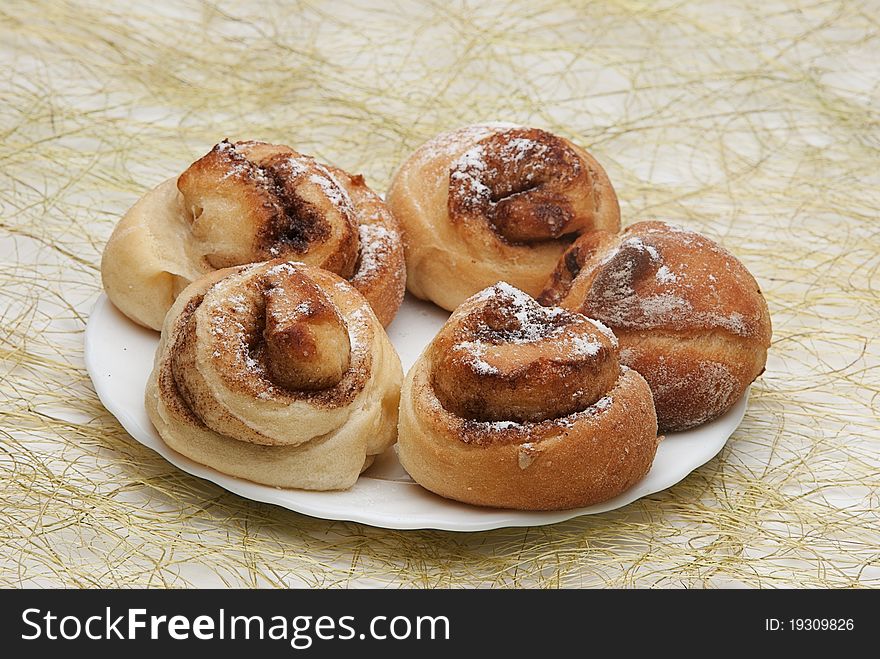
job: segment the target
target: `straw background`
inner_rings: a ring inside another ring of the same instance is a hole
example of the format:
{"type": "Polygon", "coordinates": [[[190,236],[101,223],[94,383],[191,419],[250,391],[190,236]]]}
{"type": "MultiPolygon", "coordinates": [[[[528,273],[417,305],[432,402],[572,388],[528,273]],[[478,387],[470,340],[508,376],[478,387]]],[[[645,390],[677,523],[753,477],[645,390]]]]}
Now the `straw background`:
{"type": "Polygon", "coordinates": [[[0,586],[498,586],[844,586],[880,586],[880,420],[880,303],[880,3],[855,1],[663,2],[335,2],[11,2],[0,5],[0,510],[0,586]],[[99,404],[83,367],[82,340],[86,318],[100,290],[99,264],[102,247],[117,219],[146,189],[179,172],[223,137],[277,140],[364,175],[377,190],[384,190],[398,162],[418,144],[442,129],[489,118],[530,123],[576,139],[604,164],[620,195],[625,225],[647,217],[670,220],[707,233],[737,254],[760,281],[774,318],[774,339],[767,371],[755,384],[746,418],[721,454],[678,485],[614,512],[547,527],[478,533],[398,532],[314,519],[237,497],[178,471],[130,438],[99,404]]]}

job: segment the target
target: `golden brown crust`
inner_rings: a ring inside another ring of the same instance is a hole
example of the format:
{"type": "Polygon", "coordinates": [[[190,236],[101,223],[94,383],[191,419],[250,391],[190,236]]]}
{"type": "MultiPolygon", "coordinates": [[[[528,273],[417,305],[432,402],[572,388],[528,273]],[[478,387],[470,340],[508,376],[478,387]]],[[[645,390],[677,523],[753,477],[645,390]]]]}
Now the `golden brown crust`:
{"type": "Polygon", "coordinates": [[[329,272],[303,264],[276,260],[265,263],[219,270],[193,283],[179,297],[166,320],[146,396],[148,412],[164,441],[178,452],[226,473],[277,486],[332,490],[350,486],[369,458],[387,448],[395,439],[395,407],[402,377],[399,361],[383,330],[362,296],[343,280],[329,272]]]}
{"type": "Polygon", "coordinates": [[[543,291],[539,299],[542,304],[549,305],[558,305],[561,301],[572,289],[575,285],[575,280],[584,268],[585,264],[597,253],[607,249],[616,243],[617,235],[604,231],[595,231],[583,235],[579,238],[564,252],[543,291]]]}
{"type": "Polygon", "coordinates": [[[612,498],[640,480],[649,471],[658,445],[656,418],[649,388],[643,378],[633,371],[619,366],[616,341],[608,329],[578,314],[541,308],[524,293],[502,282],[466,301],[410,370],[401,393],[399,453],[402,464],[419,484],[445,497],[484,506],[542,510],[586,506],[612,498]],[[590,361],[591,368],[579,368],[590,361]]]}
{"type": "Polygon", "coordinates": [[[604,170],[587,152],[565,139],[538,129],[496,124],[469,126],[439,135],[416,150],[397,172],[387,195],[388,205],[404,230],[409,290],[419,297],[430,300],[451,311],[467,297],[502,279],[536,296],[563,252],[577,234],[597,229],[616,231],[619,227],[619,209],[616,196],[604,170]]]}
{"type": "Polygon", "coordinates": [[[323,268],[350,280],[371,303],[384,325],[391,322],[403,298],[405,273],[402,240],[397,224],[379,197],[368,188],[362,178],[325,165],[286,146],[254,142],[223,142],[190,166],[175,182],[166,182],[143,197],[118,224],[105,249],[101,269],[106,291],[115,305],[136,322],[157,329],[178,292],[196,278],[215,269],[279,258],[300,261],[323,268]]]}
{"type": "Polygon", "coordinates": [[[358,236],[354,206],[339,183],[327,168],[312,158],[296,152],[288,147],[255,142],[231,143],[224,140],[181,174],[177,183],[193,238],[200,243],[205,260],[215,269],[278,258],[307,262],[348,278],[352,275],[359,251],[358,236]]]}
{"type": "Polygon", "coordinates": [[[362,175],[350,175],[339,168],[327,167],[346,190],[354,205],[359,233],[360,251],[355,270],[349,281],[368,301],[380,322],[387,327],[395,316],[403,300],[406,284],[406,269],[402,234],[398,223],[383,200],[367,186],[362,175]]]}
{"type": "Polygon", "coordinates": [[[582,315],[544,307],[516,288],[502,282],[473,297],[460,306],[426,349],[433,368],[430,379],[436,395],[445,408],[459,416],[476,420],[538,421],[570,414],[594,404],[618,380],[618,345],[610,332],[582,315]]]}
{"type": "Polygon", "coordinates": [[[764,368],[771,335],[771,325],[767,305],[754,278],[735,257],[705,236],[660,222],[642,222],[631,226],[619,236],[601,233],[577,240],[561,259],[539,300],[593,316],[612,328],[621,343],[621,361],[643,375],[653,390],[661,432],[685,430],[715,418],[729,409],[764,368]]]}

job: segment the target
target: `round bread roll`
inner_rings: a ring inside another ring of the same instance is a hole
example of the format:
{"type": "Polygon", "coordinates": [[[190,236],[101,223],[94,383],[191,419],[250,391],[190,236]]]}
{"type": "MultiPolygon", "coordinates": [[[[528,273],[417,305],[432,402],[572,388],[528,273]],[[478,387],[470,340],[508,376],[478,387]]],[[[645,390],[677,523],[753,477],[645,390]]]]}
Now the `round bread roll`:
{"type": "Polygon", "coordinates": [[[661,222],[651,221],[634,224],[618,236],[601,232],[583,236],[565,253],[540,299],[543,304],[559,306],[597,318],[612,328],[620,343],[621,362],[642,374],[651,386],[661,432],[683,431],[716,418],[729,410],[764,369],[771,337],[771,323],[768,309],[757,282],[739,260],[716,243],[697,233],[661,222]]]}
{"type": "Polygon", "coordinates": [[[391,322],[401,303],[405,285],[405,270],[402,242],[398,226],[380,197],[367,187],[363,178],[320,163],[285,146],[252,141],[231,143],[224,140],[177,178],[167,180],[141,198],[118,223],[104,250],[101,269],[104,287],[111,301],[134,322],[158,330],[175,298],[189,283],[216,269],[280,258],[319,266],[345,278],[366,297],[383,326],[391,322]]]}
{"type": "Polygon", "coordinates": [[[613,187],[601,166],[583,149],[565,139],[542,130],[507,124],[487,124],[466,127],[439,135],[416,150],[397,171],[385,200],[404,231],[408,289],[419,298],[427,299],[450,311],[476,292],[503,279],[534,296],[539,294],[563,252],[579,233],[600,229],[616,232],[619,228],[619,207],[613,187]]]}
{"type": "Polygon", "coordinates": [[[545,308],[517,288],[502,282],[473,296],[459,307],[410,370],[401,391],[399,438],[400,462],[416,482],[441,496],[476,505],[529,510],[567,509],[599,503],[620,494],[642,479],[651,468],[658,444],[657,424],[649,386],[638,373],[619,365],[617,340],[607,327],[585,316],[558,308],[545,308]]]}
{"type": "Polygon", "coordinates": [[[402,372],[398,356],[366,300],[346,280],[319,268],[278,259],[260,264],[221,269],[193,282],[180,294],[166,318],[145,398],[148,414],[164,442],[179,453],[226,474],[277,487],[328,490],[349,488],[377,454],[394,444],[402,372]]]}

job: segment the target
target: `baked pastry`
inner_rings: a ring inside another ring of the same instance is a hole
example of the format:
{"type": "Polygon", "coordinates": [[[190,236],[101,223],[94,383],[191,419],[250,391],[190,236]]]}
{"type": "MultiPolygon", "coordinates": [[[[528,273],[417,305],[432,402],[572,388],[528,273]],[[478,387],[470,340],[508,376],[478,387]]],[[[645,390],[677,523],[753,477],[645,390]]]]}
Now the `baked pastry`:
{"type": "Polygon", "coordinates": [[[502,281],[467,300],[457,309],[407,374],[401,393],[398,457],[415,482],[442,496],[477,505],[522,509],[564,509],[590,505],[615,497],[643,478],[651,467],[658,443],[656,418],[648,385],[638,373],[619,365],[617,339],[603,324],[563,309],[542,307],[525,293],[502,281]]]}
{"type": "Polygon", "coordinates": [[[657,221],[635,223],[618,236],[602,232],[583,236],[565,253],[540,300],[594,317],[611,327],[620,342],[621,361],[642,374],[651,386],[661,432],[684,431],[722,415],[741,397],[751,382],[763,372],[771,336],[771,324],[767,305],[754,278],[734,256],[713,241],[697,233],[657,221]]]}
{"type": "Polygon", "coordinates": [[[417,149],[403,164],[394,177],[385,200],[404,231],[408,289],[417,297],[429,300],[450,311],[474,293],[503,279],[536,297],[562,254],[578,234],[596,229],[619,230],[619,207],[615,193],[605,171],[585,150],[563,138],[542,130],[507,124],[486,124],[467,127],[441,134],[417,149]]]}
{"type": "Polygon", "coordinates": [[[193,282],[180,294],[167,315],[145,398],[148,414],[165,443],[179,453],[222,472],[272,486],[322,490],[349,488],[376,456],[396,441],[397,409],[402,373],[399,359],[368,303],[348,282],[321,268],[278,260],[264,263],[218,270],[193,282]]]}
{"type": "Polygon", "coordinates": [[[201,276],[216,269],[279,258],[304,262],[327,269],[346,279],[366,297],[383,326],[391,322],[403,298],[405,271],[399,227],[381,199],[366,186],[363,178],[320,163],[285,146],[250,141],[231,143],[224,140],[177,178],[167,180],[141,198],[118,223],[105,248],[101,268],[104,287],[111,301],[127,316],[141,325],[160,330],[166,312],[182,289],[201,276]]]}

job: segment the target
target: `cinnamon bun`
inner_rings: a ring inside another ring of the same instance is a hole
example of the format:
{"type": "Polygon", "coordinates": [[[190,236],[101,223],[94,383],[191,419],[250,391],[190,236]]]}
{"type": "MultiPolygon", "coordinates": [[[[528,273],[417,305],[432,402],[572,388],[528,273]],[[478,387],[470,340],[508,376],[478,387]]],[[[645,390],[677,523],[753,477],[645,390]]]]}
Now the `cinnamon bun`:
{"type": "Polygon", "coordinates": [[[644,477],[652,465],[658,443],[656,419],[649,386],[638,373],[619,364],[617,342],[612,332],[598,321],[558,308],[545,308],[514,286],[501,282],[468,299],[456,310],[407,375],[400,395],[399,454],[402,465],[419,484],[442,496],[477,505],[522,509],[563,509],[591,505],[617,496],[644,477]]]}
{"type": "Polygon", "coordinates": [[[579,238],[563,256],[540,299],[543,304],[556,305],[594,317],[611,327],[620,342],[621,361],[644,376],[652,390],[661,432],[684,431],[722,415],[743,395],[747,387],[763,372],[772,333],[768,307],[756,281],[743,264],[721,246],[697,233],[657,221],[633,224],[618,236],[601,232],[579,238]]]}
{"type": "Polygon", "coordinates": [[[387,195],[388,205],[404,231],[408,290],[451,311],[472,294],[502,279],[533,295],[538,295],[562,253],[578,234],[598,229],[619,230],[619,207],[613,187],[599,163],[582,148],[561,137],[539,129],[505,124],[487,124],[466,127],[439,135],[416,150],[397,171],[387,195]]]}
{"type": "Polygon", "coordinates": [[[326,269],[346,279],[366,297],[383,325],[391,322],[403,298],[405,271],[399,227],[382,200],[367,187],[362,176],[351,175],[284,146],[251,141],[231,143],[224,140],[177,178],[167,180],[141,198],[118,223],[105,248],[101,270],[105,290],[113,303],[134,322],[158,330],[176,296],[191,282],[216,269],[279,258],[300,261],[326,269]]]}
{"type": "Polygon", "coordinates": [[[181,454],[224,473],[272,486],[321,490],[349,488],[374,457],[396,441],[397,409],[402,373],[399,359],[369,304],[348,282],[323,269],[281,259],[254,265],[220,269],[192,282],[178,297],[165,320],[153,370],[146,389],[146,408],[163,441],[181,454]]]}

